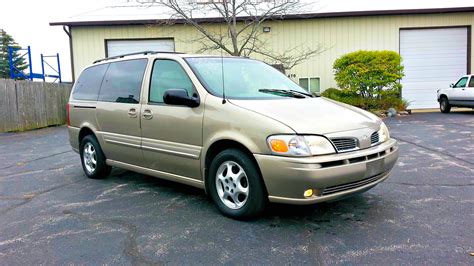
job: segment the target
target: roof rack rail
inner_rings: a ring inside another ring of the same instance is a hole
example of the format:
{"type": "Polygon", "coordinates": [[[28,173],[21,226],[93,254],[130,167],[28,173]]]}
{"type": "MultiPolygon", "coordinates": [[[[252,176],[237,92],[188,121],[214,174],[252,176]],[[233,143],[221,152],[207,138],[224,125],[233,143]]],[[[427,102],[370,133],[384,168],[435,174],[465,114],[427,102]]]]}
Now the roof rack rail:
{"type": "Polygon", "coordinates": [[[142,52],[138,52],[125,54],[105,58],[94,61],[93,64],[94,64],[105,61],[110,60],[122,58],[129,56],[138,55],[159,54],[157,53],[174,54],[184,54],[180,52],[161,51],[140,51],[142,52]]]}

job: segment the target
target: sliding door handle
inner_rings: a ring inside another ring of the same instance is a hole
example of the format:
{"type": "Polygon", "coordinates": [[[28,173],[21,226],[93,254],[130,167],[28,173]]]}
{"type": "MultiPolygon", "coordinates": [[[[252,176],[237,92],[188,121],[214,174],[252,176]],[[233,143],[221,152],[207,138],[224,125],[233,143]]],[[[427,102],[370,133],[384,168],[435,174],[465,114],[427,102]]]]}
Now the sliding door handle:
{"type": "Polygon", "coordinates": [[[143,112],[142,117],[147,120],[149,120],[153,118],[153,115],[151,110],[147,109],[146,108],[143,112]]]}

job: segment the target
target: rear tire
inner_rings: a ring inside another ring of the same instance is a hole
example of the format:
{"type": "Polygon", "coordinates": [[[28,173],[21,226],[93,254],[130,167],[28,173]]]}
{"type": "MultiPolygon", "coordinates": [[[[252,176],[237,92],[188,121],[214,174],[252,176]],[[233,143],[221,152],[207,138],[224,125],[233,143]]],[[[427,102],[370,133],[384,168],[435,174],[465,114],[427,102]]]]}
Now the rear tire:
{"type": "Polygon", "coordinates": [[[440,111],[443,113],[449,113],[451,109],[451,105],[449,103],[448,99],[445,97],[444,97],[440,99],[440,111]]]}
{"type": "Polygon", "coordinates": [[[228,149],[221,152],[215,157],[211,163],[206,181],[207,190],[220,212],[229,217],[236,219],[246,219],[254,217],[261,213],[265,208],[268,200],[263,180],[256,164],[247,154],[237,149],[228,149]]]}
{"type": "Polygon", "coordinates": [[[111,167],[106,164],[106,159],[98,142],[95,136],[91,135],[86,135],[82,140],[80,144],[80,153],[81,161],[84,172],[88,178],[95,179],[101,179],[105,178],[109,175],[111,171],[111,167]]]}

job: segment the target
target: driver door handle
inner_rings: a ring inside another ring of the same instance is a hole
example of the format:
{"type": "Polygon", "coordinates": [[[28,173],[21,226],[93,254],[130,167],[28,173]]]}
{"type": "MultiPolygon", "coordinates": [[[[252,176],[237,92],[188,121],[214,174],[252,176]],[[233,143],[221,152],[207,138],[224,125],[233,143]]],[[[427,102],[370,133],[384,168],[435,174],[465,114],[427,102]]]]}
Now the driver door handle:
{"type": "Polygon", "coordinates": [[[131,108],[130,110],[129,108],[128,115],[130,118],[136,118],[137,116],[137,112],[135,108],[131,108]]]}
{"type": "Polygon", "coordinates": [[[142,117],[147,120],[149,120],[153,118],[153,114],[151,110],[147,109],[146,108],[143,112],[142,117]]]}

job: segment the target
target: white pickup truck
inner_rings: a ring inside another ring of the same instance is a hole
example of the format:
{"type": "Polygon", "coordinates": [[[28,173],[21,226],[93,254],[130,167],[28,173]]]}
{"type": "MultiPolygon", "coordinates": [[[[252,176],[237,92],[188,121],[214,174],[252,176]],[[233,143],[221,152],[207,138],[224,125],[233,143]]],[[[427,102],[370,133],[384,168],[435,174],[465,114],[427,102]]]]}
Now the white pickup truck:
{"type": "Polygon", "coordinates": [[[465,107],[474,108],[474,75],[470,74],[462,77],[454,84],[450,84],[450,88],[445,89],[441,89],[437,91],[437,99],[440,104],[440,108],[441,112],[445,113],[449,113],[452,107],[465,107]]]}

